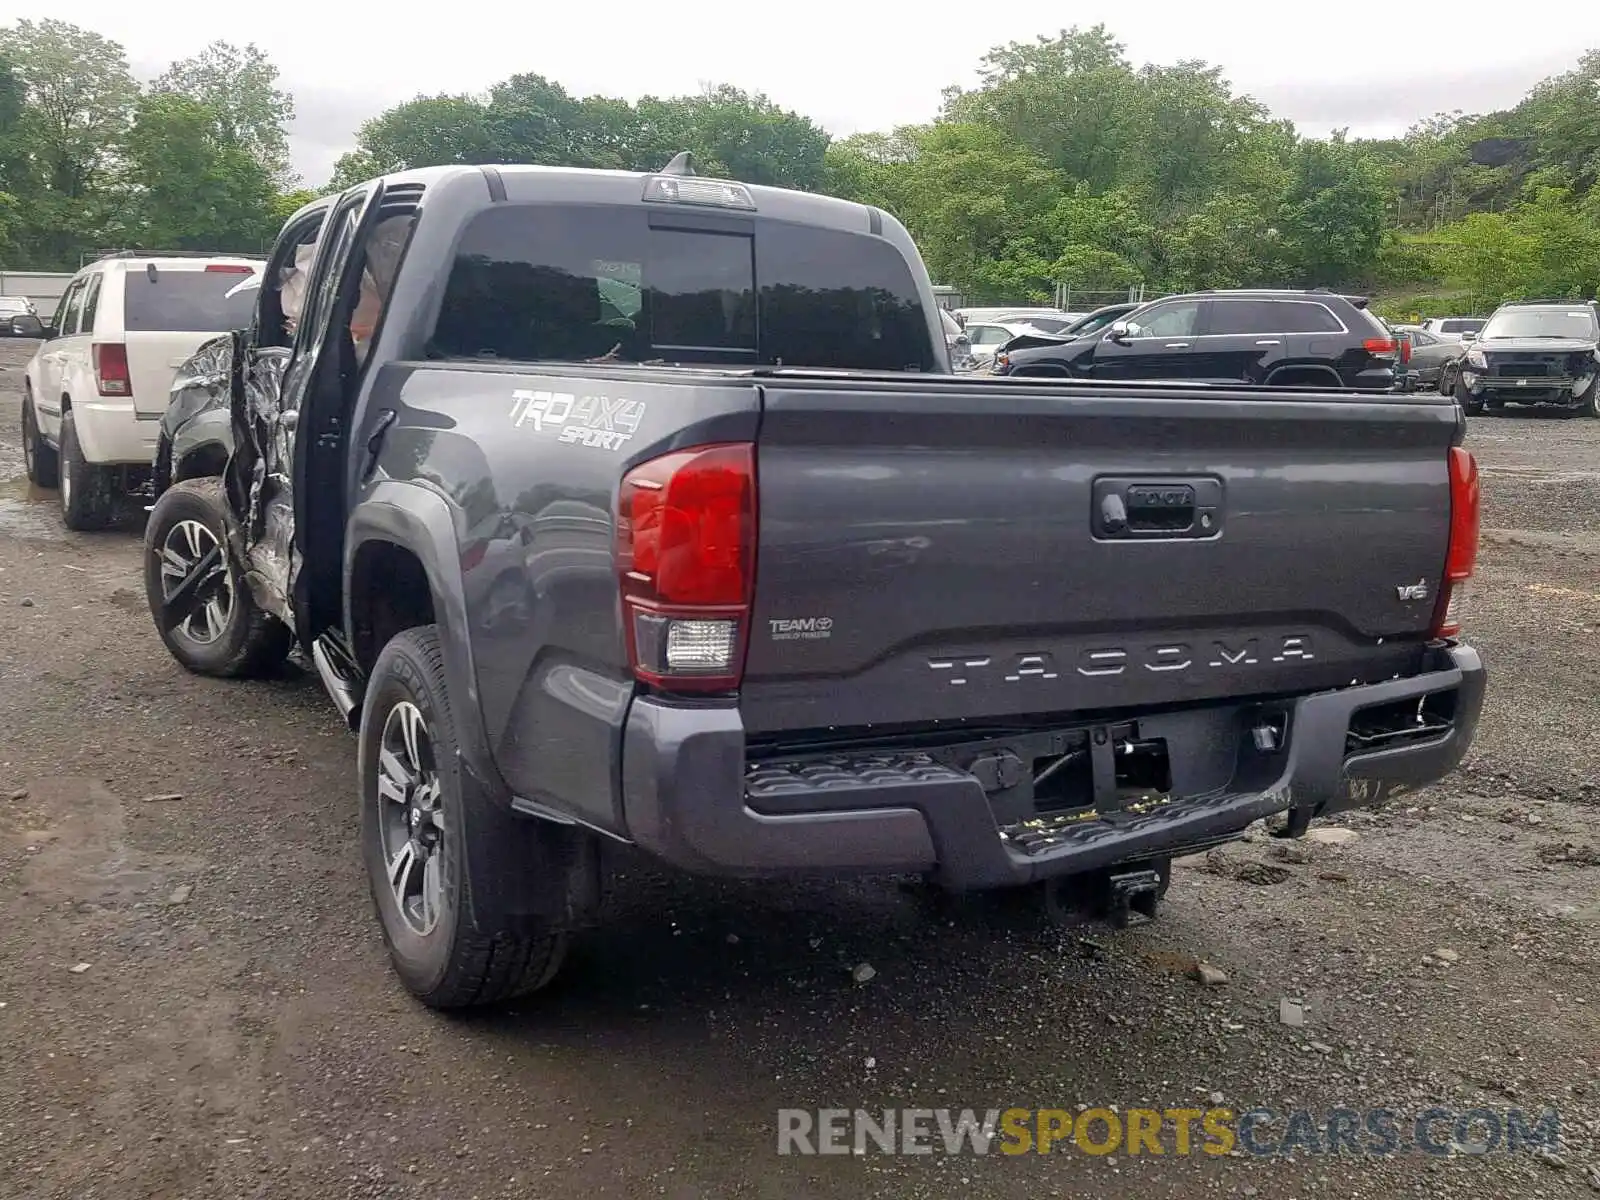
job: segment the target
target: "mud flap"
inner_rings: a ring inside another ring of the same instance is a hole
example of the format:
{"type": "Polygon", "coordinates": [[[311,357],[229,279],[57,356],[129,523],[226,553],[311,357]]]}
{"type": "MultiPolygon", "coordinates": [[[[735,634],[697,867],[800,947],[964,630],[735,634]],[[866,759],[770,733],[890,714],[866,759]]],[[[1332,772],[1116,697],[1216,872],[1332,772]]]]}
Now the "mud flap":
{"type": "Polygon", "coordinates": [[[473,771],[465,758],[458,755],[467,836],[465,846],[473,928],[487,936],[502,932],[518,933],[553,922],[575,925],[591,915],[600,902],[600,863],[594,836],[581,828],[516,815],[473,771]]]}

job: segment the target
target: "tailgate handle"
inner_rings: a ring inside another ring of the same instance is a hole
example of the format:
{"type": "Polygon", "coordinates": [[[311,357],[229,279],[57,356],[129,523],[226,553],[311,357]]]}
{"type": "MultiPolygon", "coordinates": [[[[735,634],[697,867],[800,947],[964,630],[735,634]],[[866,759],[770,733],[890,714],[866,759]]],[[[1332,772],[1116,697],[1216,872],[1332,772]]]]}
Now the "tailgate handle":
{"type": "Polygon", "coordinates": [[[1128,529],[1133,532],[1154,531],[1182,532],[1194,524],[1196,504],[1195,491],[1189,484],[1148,484],[1129,486],[1125,499],[1128,529]]]}
{"type": "Polygon", "coordinates": [[[1102,478],[1095,481],[1093,520],[1095,536],[1102,539],[1212,538],[1221,532],[1223,486],[1221,480],[1211,477],[1161,479],[1102,478]]]}

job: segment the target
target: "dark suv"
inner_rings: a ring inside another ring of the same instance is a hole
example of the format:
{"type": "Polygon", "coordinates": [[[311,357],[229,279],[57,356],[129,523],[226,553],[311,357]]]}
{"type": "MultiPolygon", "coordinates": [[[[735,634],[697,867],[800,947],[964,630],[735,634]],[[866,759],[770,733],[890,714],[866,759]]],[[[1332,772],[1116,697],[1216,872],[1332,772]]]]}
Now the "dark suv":
{"type": "Polygon", "coordinates": [[[1600,418],[1600,314],[1594,301],[1535,300],[1505,303],[1495,310],[1454,371],[1441,380],[1441,389],[1453,392],[1467,414],[1501,410],[1506,403],[1555,405],[1576,413],[1600,418]]]}
{"type": "Polygon", "coordinates": [[[1314,291],[1256,290],[1212,291],[1167,297],[1148,303],[1111,324],[1102,335],[1012,350],[996,373],[1011,376],[1075,376],[1098,379],[1176,380],[1341,388],[1386,391],[1394,387],[1398,344],[1392,333],[1366,309],[1366,299],[1318,289],[1314,291]]]}

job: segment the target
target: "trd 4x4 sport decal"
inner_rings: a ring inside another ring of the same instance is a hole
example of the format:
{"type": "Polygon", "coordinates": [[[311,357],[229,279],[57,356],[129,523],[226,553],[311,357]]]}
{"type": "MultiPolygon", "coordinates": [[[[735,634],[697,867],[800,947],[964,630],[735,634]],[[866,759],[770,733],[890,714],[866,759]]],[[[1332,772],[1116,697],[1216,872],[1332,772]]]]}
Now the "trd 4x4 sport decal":
{"type": "Polygon", "coordinates": [[[555,432],[559,441],[614,451],[619,450],[636,432],[645,413],[645,404],[638,400],[542,390],[519,389],[512,392],[511,422],[515,428],[531,427],[535,433],[555,432]]]}

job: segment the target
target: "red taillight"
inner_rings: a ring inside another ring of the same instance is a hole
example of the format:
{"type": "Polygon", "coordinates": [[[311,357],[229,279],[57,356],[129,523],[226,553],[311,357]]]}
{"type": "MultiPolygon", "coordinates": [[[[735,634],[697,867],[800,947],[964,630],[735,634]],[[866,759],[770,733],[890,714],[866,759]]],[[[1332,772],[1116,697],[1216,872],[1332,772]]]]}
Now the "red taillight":
{"type": "Polygon", "coordinates": [[[1412,345],[1409,338],[1401,338],[1398,344],[1399,348],[1400,360],[1401,364],[1408,364],[1411,358],[1412,352],[1412,345]]]}
{"type": "Polygon", "coordinates": [[[255,270],[251,266],[240,264],[218,264],[214,263],[205,265],[204,271],[210,273],[252,274],[255,270]]]}
{"type": "Polygon", "coordinates": [[[90,348],[99,395],[126,398],[131,396],[131,382],[125,345],[118,343],[96,343],[90,348]]]}
{"type": "Polygon", "coordinates": [[[673,452],[637,466],[625,475],[619,488],[616,550],[628,651],[636,678],[655,686],[677,691],[719,691],[737,688],[742,678],[754,575],[756,510],[755,451],[751,443],[723,443],[673,452]]]}
{"type": "Polygon", "coordinates": [[[1365,350],[1376,356],[1393,356],[1396,352],[1397,344],[1395,339],[1386,337],[1367,338],[1363,344],[1365,350]]]}
{"type": "Polygon", "coordinates": [[[1434,612],[1432,636],[1442,638],[1459,636],[1462,627],[1458,609],[1465,583],[1474,572],[1478,551],[1480,520],[1480,486],[1478,468],[1473,456],[1465,448],[1453,447],[1449,452],[1450,498],[1449,539],[1444,573],[1434,612]]]}

